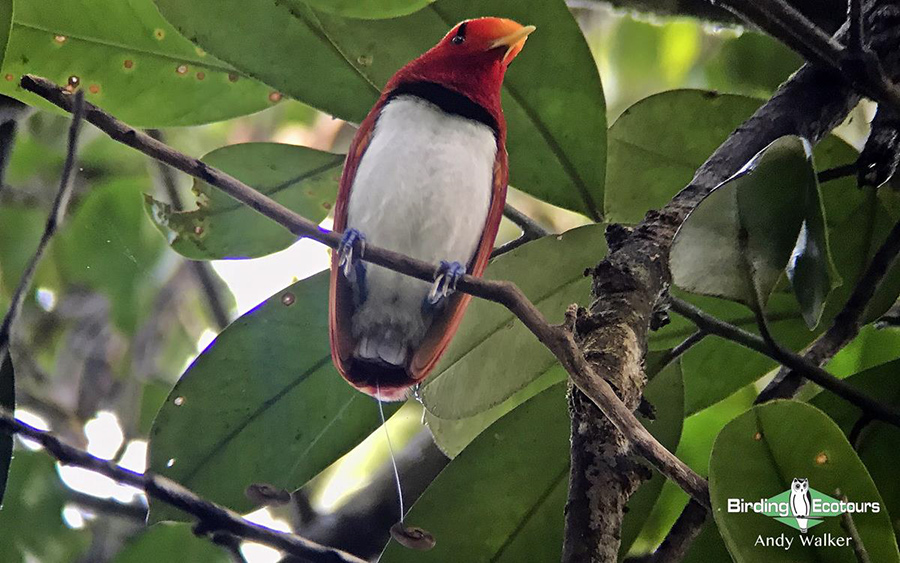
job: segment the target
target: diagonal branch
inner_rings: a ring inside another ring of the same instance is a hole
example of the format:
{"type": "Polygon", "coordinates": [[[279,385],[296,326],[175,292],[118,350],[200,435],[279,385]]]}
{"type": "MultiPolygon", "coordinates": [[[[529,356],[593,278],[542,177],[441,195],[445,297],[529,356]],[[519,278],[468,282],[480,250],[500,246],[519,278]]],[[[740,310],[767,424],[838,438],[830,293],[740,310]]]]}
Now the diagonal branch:
{"type": "Polygon", "coordinates": [[[839,379],[814,363],[776,343],[767,332],[761,337],[709,315],[688,302],[673,297],[671,303],[672,310],[695,323],[700,329],[742,345],[767,356],[799,373],[804,377],[841,397],[859,408],[872,417],[900,428],[900,412],[871,398],[846,381],[839,379]]]}
{"type": "MultiPolygon", "coordinates": [[[[701,504],[709,506],[707,482],[665,448],[642,426],[633,413],[616,395],[609,383],[597,373],[585,358],[569,327],[551,325],[515,284],[507,281],[489,280],[464,274],[456,285],[458,289],[475,296],[504,305],[555,355],[575,383],[610,420],[640,454],[701,504]]],[[[85,103],[85,119],[114,139],[192,176],[199,178],[283,226],[295,235],[307,237],[337,249],[342,239],[340,234],[322,228],[229,175],[202,162],[183,154],[118,120],[92,104],[85,103]]],[[[433,281],[435,265],[368,244],[361,259],[424,281],[433,281]]],[[[71,111],[72,98],[70,94],[47,79],[26,75],[20,80],[23,88],[40,96],[66,111],[71,111]]]]}
{"type": "Polygon", "coordinates": [[[0,325],[0,357],[4,354],[3,349],[8,346],[12,324],[20,310],[38,265],[48,244],[59,228],[66,214],[72,191],[72,179],[76,161],[78,137],[83,116],[84,104],[83,94],[79,92],[73,98],[71,102],[73,118],[69,129],[67,154],[61,176],[59,188],[51,208],[42,236],[23,273],[12,297],[9,308],[0,325]]]}
{"type": "MultiPolygon", "coordinates": [[[[861,92],[877,101],[900,111],[900,90],[885,73],[877,57],[862,44],[863,50],[856,50],[862,39],[855,34],[862,32],[858,28],[861,18],[855,7],[850,14],[855,20],[844,26],[841,36],[849,46],[844,48],[836,39],[829,36],[798,11],[783,0],[720,0],[721,5],[751,23],[756,25],[800,54],[811,63],[839,72],[861,92]]],[[[857,0],[851,0],[851,5],[857,0]]]]}
{"type": "Polygon", "coordinates": [[[51,433],[37,429],[17,419],[5,409],[0,408],[0,432],[20,435],[38,443],[63,464],[84,468],[106,476],[118,482],[141,489],[149,496],[173,506],[197,518],[200,528],[210,533],[224,532],[264,544],[316,563],[366,563],[361,559],[342,551],[320,545],[293,534],[281,532],[247,521],[235,512],[206,500],[184,487],[166,478],[149,472],[141,474],[124,468],[112,462],[99,458],[62,442],[51,433]]]}

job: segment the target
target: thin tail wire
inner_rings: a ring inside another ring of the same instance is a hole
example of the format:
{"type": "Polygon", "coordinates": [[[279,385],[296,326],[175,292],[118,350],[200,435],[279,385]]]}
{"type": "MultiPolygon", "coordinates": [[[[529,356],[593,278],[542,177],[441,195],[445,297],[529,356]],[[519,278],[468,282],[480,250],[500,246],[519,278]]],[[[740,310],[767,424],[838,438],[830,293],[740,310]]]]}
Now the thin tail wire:
{"type": "Polygon", "coordinates": [[[403,495],[401,487],[399,473],[392,444],[389,432],[387,427],[382,402],[380,398],[380,390],[378,382],[376,380],[376,400],[378,407],[380,417],[387,441],[398,495],[400,514],[400,522],[404,523],[405,513],[403,495]]]}

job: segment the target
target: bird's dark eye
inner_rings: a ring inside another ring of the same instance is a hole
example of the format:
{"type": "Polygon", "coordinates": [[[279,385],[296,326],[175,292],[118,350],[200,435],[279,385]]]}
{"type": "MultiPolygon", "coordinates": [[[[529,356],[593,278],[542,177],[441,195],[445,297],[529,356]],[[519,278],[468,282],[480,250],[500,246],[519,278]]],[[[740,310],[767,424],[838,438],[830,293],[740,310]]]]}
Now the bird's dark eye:
{"type": "Polygon", "coordinates": [[[458,28],[456,33],[451,40],[452,43],[457,45],[462,44],[465,40],[465,35],[467,23],[462,23],[458,28]]]}

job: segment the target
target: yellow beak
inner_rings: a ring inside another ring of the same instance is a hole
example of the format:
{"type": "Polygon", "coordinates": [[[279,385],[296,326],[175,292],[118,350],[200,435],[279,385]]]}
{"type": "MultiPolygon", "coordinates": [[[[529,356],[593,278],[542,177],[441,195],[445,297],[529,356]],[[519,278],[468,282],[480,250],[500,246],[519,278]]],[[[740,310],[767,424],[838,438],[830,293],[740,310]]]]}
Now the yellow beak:
{"type": "Polygon", "coordinates": [[[532,25],[522,26],[522,27],[511,33],[495,40],[490,45],[490,49],[506,46],[507,50],[504,56],[504,62],[512,55],[515,56],[522,48],[528,36],[537,29],[532,25]]]}

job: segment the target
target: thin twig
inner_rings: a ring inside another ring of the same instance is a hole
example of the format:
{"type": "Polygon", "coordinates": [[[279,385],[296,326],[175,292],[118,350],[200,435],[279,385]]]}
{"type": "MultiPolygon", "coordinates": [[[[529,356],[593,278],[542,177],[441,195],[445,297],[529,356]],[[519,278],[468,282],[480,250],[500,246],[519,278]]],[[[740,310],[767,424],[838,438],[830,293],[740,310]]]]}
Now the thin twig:
{"type": "Polygon", "coordinates": [[[49,242],[56,232],[64,219],[71,194],[72,180],[77,154],[77,143],[84,110],[83,93],[79,92],[71,98],[71,111],[73,115],[68,135],[68,145],[66,158],[62,172],[58,191],[52,205],[42,236],[23,273],[12,297],[9,308],[0,325],[0,350],[8,345],[12,323],[19,312],[29,289],[38,264],[49,242]]]}
{"type": "Polygon", "coordinates": [[[118,482],[143,490],[148,496],[166,503],[194,516],[203,530],[209,533],[225,532],[274,547],[296,556],[317,562],[340,563],[365,563],[362,559],[342,551],[320,545],[293,534],[281,532],[250,522],[231,510],[201,498],[193,492],[173,481],[150,472],[138,473],[63,443],[52,433],[35,428],[17,419],[5,409],[0,408],[0,432],[20,435],[36,442],[42,446],[55,458],[63,464],[84,468],[108,477],[118,482]]]}
{"type": "MultiPolygon", "coordinates": [[[[890,232],[859,280],[843,308],[835,318],[829,329],[815,340],[807,349],[803,356],[806,362],[817,367],[823,365],[845,346],[856,337],[859,332],[865,311],[900,252],[900,221],[890,232]]],[[[771,383],[761,392],[756,401],[760,403],[779,398],[787,398],[793,396],[803,383],[802,375],[782,368],[771,383]]]]}
{"type": "MultiPolygon", "coordinates": [[[[514,283],[463,275],[457,285],[460,291],[506,306],[557,358],[568,372],[574,382],[630,441],[637,452],[699,502],[709,506],[709,495],[706,481],[670,452],[655,439],[616,395],[607,381],[596,374],[575,342],[570,329],[550,324],[514,283]]],[[[86,102],[85,119],[114,139],[206,182],[283,226],[297,236],[304,236],[335,248],[341,243],[341,234],[324,229],[234,178],[196,159],[187,156],[125,124],[93,105],[86,102]]],[[[421,280],[432,281],[437,266],[394,252],[373,246],[367,246],[361,259],[421,280]]],[[[71,107],[71,95],[47,79],[26,75],[20,80],[23,88],[40,96],[68,112],[71,107]]]]}
{"type": "Polygon", "coordinates": [[[504,209],[504,215],[514,223],[522,230],[522,235],[494,249],[491,254],[491,258],[507,253],[533,240],[549,235],[551,233],[540,225],[533,219],[506,203],[504,209]]]}
{"type": "Polygon", "coordinates": [[[887,422],[900,428],[900,412],[871,398],[847,382],[836,377],[817,365],[780,345],[770,335],[766,338],[761,337],[709,315],[688,302],[672,297],[670,309],[694,322],[698,327],[710,333],[735,342],[769,357],[799,373],[804,377],[846,400],[874,418],[887,422]]]}
{"type": "Polygon", "coordinates": [[[666,352],[660,357],[655,365],[657,372],[661,371],[671,363],[705,338],[709,333],[704,330],[697,330],[680,343],[666,352]]]}
{"type": "Polygon", "coordinates": [[[551,233],[529,216],[511,206],[508,202],[504,207],[504,216],[517,225],[522,230],[523,234],[531,240],[547,236],[551,233]]]}
{"type": "Polygon", "coordinates": [[[489,258],[494,258],[512,251],[527,243],[532,241],[532,239],[523,234],[517,238],[510,241],[500,246],[493,249],[489,258]]]}
{"type": "MultiPolygon", "coordinates": [[[[209,264],[205,261],[187,260],[190,265],[207,303],[211,315],[219,331],[223,330],[230,322],[230,316],[224,304],[213,272],[209,264]]],[[[171,168],[158,160],[153,160],[157,168],[160,181],[174,210],[179,211],[186,209],[178,191],[176,178],[171,168]]],[[[148,135],[160,142],[165,142],[162,133],[157,130],[147,130],[148,135]]]]}
{"type": "Polygon", "coordinates": [[[817,175],[817,179],[820,184],[850,176],[856,176],[858,169],[856,162],[839,166],[820,171],[817,175]]]}
{"type": "MultiPolygon", "coordinates": [[[[851,512],[845,511],[840,515],[841,527],[847,532],[851,539],[852,547],[858,563],[871,563],[871,559],[868,554],[858,530],[853,519],[851,512]]],[[[838,489],[834,493],[843,502],[848,502],[847,496],[838,489]]]]}

